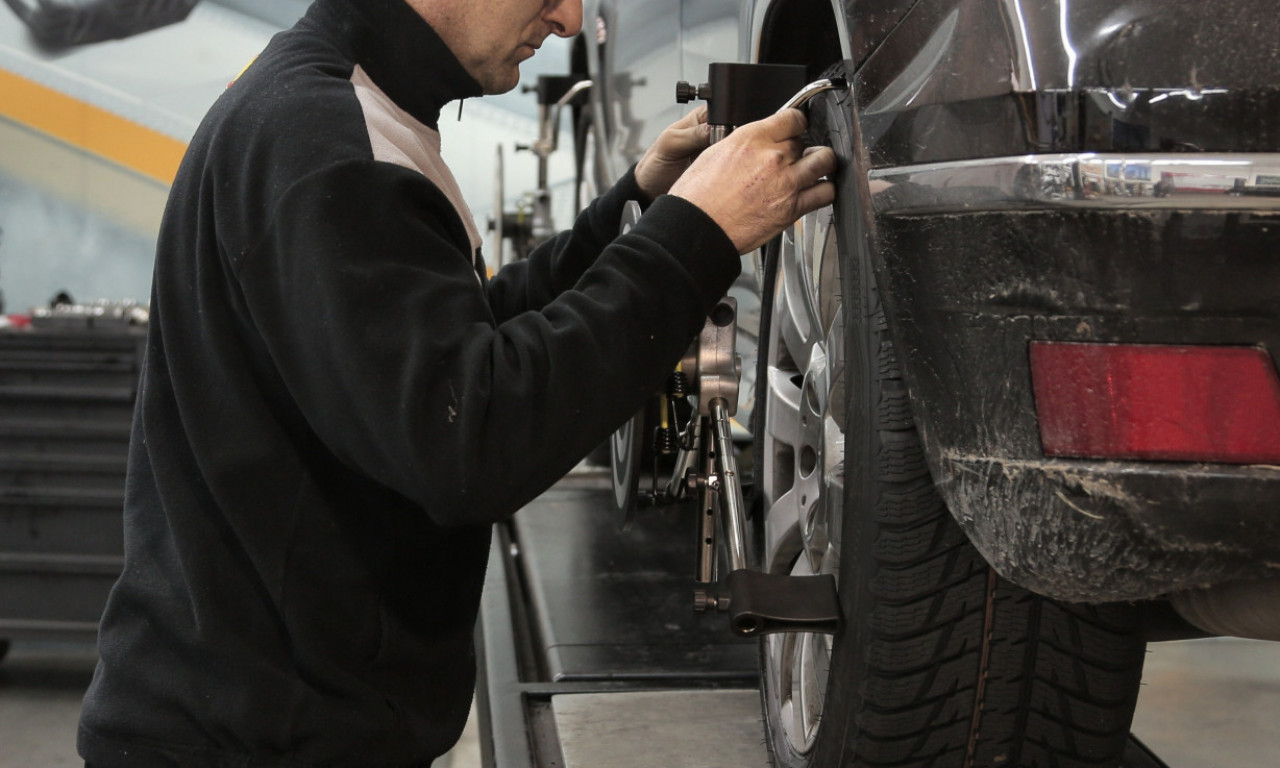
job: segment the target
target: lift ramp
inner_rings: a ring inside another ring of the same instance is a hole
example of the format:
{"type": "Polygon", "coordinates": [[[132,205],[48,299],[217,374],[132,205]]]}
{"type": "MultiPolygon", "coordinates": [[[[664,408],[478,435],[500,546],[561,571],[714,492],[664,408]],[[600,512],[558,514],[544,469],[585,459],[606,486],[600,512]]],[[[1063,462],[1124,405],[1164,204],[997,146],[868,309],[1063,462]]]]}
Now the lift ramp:
{"type": "MultiPolygon", "coordinates": [[[[692,607],[695,515],[647,511],[624,533],[605,472],[575,472],[495,530],[477,634],[477,708],[482,763],[493,768],[768,768],[758,687],[756,642],[731,635],[724,614],[696,614],[692,607]]],[[[1170,768],[1133,736],[1122,768],[1170,768]]]]}
{"type": "Polygon", "coordinates": [[[722,616],[697,614],[690,607],[695,534],[692,516],[652,512],[622,534],[606,473],[584,472],[571,475],[507,522],[496,526],[477,636],[480,677],[477,707],[484,765],[511,768],[655,765],[739,768],[768,765],[761,739],[759,697],[756,687],[756,644],[729,634],[722,616]]]}

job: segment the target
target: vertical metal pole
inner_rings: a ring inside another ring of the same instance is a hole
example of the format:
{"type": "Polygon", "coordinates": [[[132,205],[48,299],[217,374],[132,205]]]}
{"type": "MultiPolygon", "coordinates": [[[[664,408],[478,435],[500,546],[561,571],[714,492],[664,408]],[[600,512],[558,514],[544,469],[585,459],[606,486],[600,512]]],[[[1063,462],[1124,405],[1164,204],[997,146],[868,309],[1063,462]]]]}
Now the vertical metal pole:
{"type": "Polygon", "coordinates": [[[677,454],[677,460],[665,490],[668,498],[679,500],[685,498],[686,488],[686,476],[693,463],[695,453],[702,450],[701,438],[702,432],[702,418],[697,418],[691,426],[690,448],[680,448],[677,454]]]}
{"type": "MultiPolygon", "coordinates": [[[[716,567],[717,563],[716,551],[717,519],[724,509],[719,503],[718,493],[708,478],[708,482],[702,486],[699,493],[698,550],[696,581],[705,584],[717,581],[716,567]]],[[[695,450],[702,450],[702,465],[710,472],[711,466],[711,456],[716,449],[712,440],[708,439],[700,446],[695,445],[695,450]]],[[[704,417],[698,417],[695,422],[695,430],[700,433],[704,417]]]]}
{"type": "Polygon", "coordinates": [[[711,418],[718,469],[718,482],[722,504],[723,517],[731,570],[741,570],[749,567],[746,527],[746,512],[741,482],[737,472],[727,405],[723,398],[715,398],[710,403],[711,418]]]}

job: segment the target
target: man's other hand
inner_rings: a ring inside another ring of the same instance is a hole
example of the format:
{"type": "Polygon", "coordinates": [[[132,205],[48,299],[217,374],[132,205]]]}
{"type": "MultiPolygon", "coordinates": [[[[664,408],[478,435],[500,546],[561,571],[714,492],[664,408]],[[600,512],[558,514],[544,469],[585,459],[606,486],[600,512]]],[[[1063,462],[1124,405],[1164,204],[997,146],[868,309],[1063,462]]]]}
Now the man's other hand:
{"type": "Polygon", "coordinates": [[[635,178],[641,190],[651,201],[660,195],[666,194],[674,183],[701,152],[709,146],[710,131],[707,122],[707,110],[705,106],[700,106],[666,128],[644,154],[636,167],[635,178]]]}
{"type": "Polygon", "coordinates": [[[822,146],[805,150],[801,138],[808,122],[800,110],[790,109],[738,128],[726,138],[702,152],[683,175],[671,185],[669,192],[695,204],[719,224],[741,253],[746,253],[766,243],[804,214],[831,203],[835,195],[834,183],[822,178],[836,172],[837,160],[832,148],[822,146]]]}

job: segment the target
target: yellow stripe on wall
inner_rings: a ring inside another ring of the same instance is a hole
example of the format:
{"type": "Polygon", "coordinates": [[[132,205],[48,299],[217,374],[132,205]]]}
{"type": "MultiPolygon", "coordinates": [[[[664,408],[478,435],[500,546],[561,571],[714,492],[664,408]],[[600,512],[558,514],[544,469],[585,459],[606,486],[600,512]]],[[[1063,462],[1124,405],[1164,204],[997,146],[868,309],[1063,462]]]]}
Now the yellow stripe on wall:
{"type": "Polygon", "coordinates": [[[167,185],[171,184],[186,148],[184,143],[146,127],[4,70],[0,70],[0,114],[17,122],[123,166],[167,185]]]}

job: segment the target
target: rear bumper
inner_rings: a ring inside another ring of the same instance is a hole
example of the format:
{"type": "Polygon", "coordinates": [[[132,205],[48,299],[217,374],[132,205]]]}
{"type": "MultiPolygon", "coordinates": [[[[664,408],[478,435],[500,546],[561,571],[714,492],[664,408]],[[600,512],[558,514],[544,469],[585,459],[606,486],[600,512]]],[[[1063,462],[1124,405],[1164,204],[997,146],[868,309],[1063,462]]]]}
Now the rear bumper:
{"type": "Polygon", "coordinates": [[[1275,575],[1280,563],[1280,467],[1046,459],[1037,424],[1028,353],[1031,341],[1244,346],[1265,348],[1274,362],[1280,343],[1280,198],[1270,186],[1280,175],[1280,155],[1114,155],[1074,154],[1001,158],[874,171],[870,181],[876,213],[876,265],[885,307],[913,397],[916,416],[940,490],[973,542],[1004,576],[1042,594],[1069,600],[1139,599],[1232,579],[1275,575]]]}
{"type": "Polygon", "coordinates": [[[1244,579],[1276,576],[1280,561],[1280,467],[1238,467],[971,457],[946,451],[935,458],[941,491],[971,540],[1000,574],[1032,591],[1065,600],[1095,602],[1151,598],[1186,589],[1244,579]]]}

